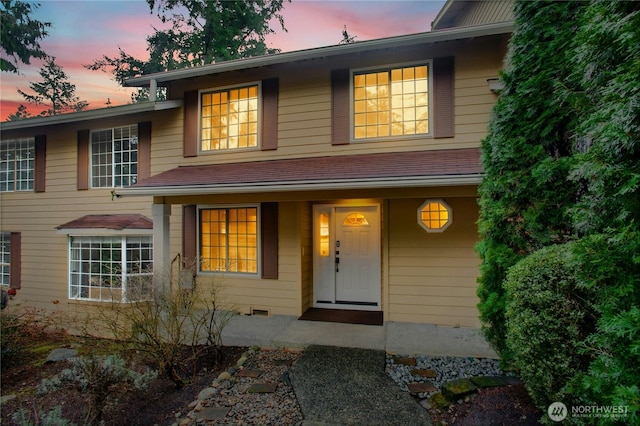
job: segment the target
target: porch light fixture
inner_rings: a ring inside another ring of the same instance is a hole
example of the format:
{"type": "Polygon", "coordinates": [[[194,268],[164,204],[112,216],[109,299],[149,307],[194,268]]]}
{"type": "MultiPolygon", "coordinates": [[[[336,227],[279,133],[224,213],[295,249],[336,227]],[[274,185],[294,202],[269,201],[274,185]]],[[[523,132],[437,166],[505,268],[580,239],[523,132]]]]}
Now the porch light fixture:
{"type": "Polygon", "coordinates": [[[427,232],[431,233],[442,232],[452,224],[452,209],[447,203],[440,199],[427,199],[418,209],[418,224],[427,232]]]}

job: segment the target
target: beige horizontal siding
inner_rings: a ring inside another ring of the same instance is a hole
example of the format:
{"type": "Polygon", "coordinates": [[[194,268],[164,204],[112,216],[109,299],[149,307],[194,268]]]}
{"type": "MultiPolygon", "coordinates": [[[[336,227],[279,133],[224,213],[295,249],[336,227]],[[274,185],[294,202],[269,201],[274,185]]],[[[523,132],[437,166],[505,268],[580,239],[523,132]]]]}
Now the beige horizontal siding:
{"type": "Polygon", "coordinates": [[[479,327],[477,307],[476,285],[479,261],[474,251],[477,235],[475,224],[477,217],[477,207],[475,198],[451,198],[443,197],[453,210],[453,222],[443,233],[427,233],[417,223],[417,209],[425,199],[389,200],[389,252],[388,319],[392,321],[404,321],[452,326],[479,327]]]}

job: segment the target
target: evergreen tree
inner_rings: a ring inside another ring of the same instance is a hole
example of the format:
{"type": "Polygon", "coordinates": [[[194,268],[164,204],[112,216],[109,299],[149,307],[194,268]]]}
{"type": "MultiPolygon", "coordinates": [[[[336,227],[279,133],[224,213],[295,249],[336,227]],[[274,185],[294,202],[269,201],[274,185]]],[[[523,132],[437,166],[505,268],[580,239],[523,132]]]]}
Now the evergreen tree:
{"type": "MultiPolygon", "coordinates": [[[[285,0],[256,0],[238,1],[216,0],[147,0],[151,10],[155,11],[162,22],[172,22],[172,28],[163,31],[159,30],[147,38],[148,50],[151,58],[147,61],[135,58],[121,49],[117,57],[105,56],[84,67],[93,70],[100,70],[112,73],[118,83],[135,76],[176,69],[202,65],[223,61],[278,53],[280,49],[268,48],[264,38],[275,31],[268,26],[274,20],[278,21],[282,29],[286,31],[281,11],[285,0]]],[[[136,98],[144,101],[145,94],[140,94],[136,98]]]]}
{"type": "Polygon", "coordinates": [[[47,109],[39,115],[48,116],[60,114],[68,112],[76,112],[84,110],[88,105],[88,103],[79,99],[75,94],[76,86],[68,81],[68,77],[61,67],[55,63],[55,57],[49,57],[39,72],[44,81],[30,83],[29,87],[33,90],[34,94],[29,94],[18,89],[18,92],[29,102],[34,104],[43,106],[47,109]]]}
{"type": "Polygon", "coordinates": [[[479,309],[486,337],[507,363],[510,356],[505,345],[505,291],[502,285],[508,269],[519,260],[543,246],[565,242],[572,237],[572,224],[566,212],[575,199],[576,184],[569,182],[567,178],[572,165],[572,135],[576,121],[576,113],[569,107],[575,83],[572,79],[572,59],[569,55],[577,27],[578,11],[585,6],[582,2],[533,2],[524,0],[515,2],[515,24],[504,71],[501,76],[505,86],[494,108],[488,135],[481,145],[482,159],[485,175],[479,190],[480,217],[479,226],[481,241],[477,247],[482,259],[478,293],[480,300],[479,309]]]}
{"type": "Polygon", "coordinates": [[[52,25],[48,22],[43,22],[33,19],[30,15],[40,4],[9,0],[1,0],[0,5],[0,41],[2,53],[0,60],[0,71],[18,73],[18,62],[29,65],[31,58],[43,59],[47,56],[40,46],[39,41],[47,35],[46,29],[52,25]]]}
{"type": "Polygon", "coordinates": [[[577,138],[580,149],[571,179],[580,184],[579,200],[572,212],[576,229],[583,237],[579,241],[577,254],[582,266],[581,276],[584,287],[596,294],[592,301],[595,330],[583,343],[584,351],[593,360],[586,371],[580,371],[568,388],[587,402],[596,402],[600,405],[628,407],[627,417],[623,419],[626,424],[640,424],[640,269],[640,2],[599,0],[591,2],[585,12],[576,38],[575,73],[581,84],[578,106],[581,117],[577,138]]]}

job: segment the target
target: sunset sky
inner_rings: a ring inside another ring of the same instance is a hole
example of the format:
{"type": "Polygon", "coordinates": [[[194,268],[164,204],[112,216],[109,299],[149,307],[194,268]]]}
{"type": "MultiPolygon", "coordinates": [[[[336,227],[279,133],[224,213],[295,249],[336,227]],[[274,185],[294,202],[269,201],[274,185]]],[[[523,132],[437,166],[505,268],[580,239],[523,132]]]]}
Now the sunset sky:
{"type": "MultiPolygon", "coordinates": [[[[145,0],[40,0],[40,5],[33,17],[41,21],[51,22],[47,37],[41,41],[42,50],[55,58],[76,88],[76,93],[81,99],[89,102],[89,109],[104,108],[109,98],[111,105],[121,105],[130,102],[131,89],[122,88],[113,80],[111,75],[100,71],[90,71],[82,67],[105,55],[112,57],[117,56],[119,47],[129,54],[142,59],[149,58],[146,49],[146,37],[154,32],[153,27],[163,28],[159,19],[151,14],[145,0]]],[[[290,3],[285,3],[282,12],[288,32],[281,31],[276,22],[272,27],[277,31],[266,39],[270,47],[279,48],[284,52],[337,44],[341,40],[343,25],[359,41],[405,34],[429,31],[433,20],[446,0],[354,0],[338,1],[316,0],[294,0],[290,3]]],[[[0,121],[5,121],[9,115],[15,112],[21,103],[29,106],[16,89],[31,93],[29,82],[42,80],[38,73],[43,61],[33,61],[30,66],[19,64],[20,75],[3,72],[0,76],[0,121]]],[[[38,114],[38,110],[30,108],[31,114],[38,114]]]]}

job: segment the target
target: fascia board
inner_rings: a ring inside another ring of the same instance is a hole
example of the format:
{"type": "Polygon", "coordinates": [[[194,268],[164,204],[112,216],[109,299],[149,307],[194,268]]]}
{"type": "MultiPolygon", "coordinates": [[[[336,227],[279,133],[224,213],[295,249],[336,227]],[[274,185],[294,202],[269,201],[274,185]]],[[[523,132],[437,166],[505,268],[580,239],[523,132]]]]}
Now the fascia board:
{"type": "Polygon", "coordinates": [[[20,120],[2,122],[0,125],[0,130],[11,130],[31,128],[96,120],[132,114],[173,109],[181,107],[183,103],[182,99],[174,100],[152,102],[145,102],[113,107],[103,108],[73,113],[62,114],[44,117],[31,118],[20,120]]]}
{"type": "Polygon", "coordinates": [[[264,183],[215,185],[199,185],[144,187],[136,188],[137,187],[122,188],[116,191],[117,196],[171,196],[232,194],[262,192],[283,192],[306,191],[335,190],[369,189],[432,187],[472,185],[479,185],[483,176],[477,174],[468,174],[468,175],[392,178],[386,178],[362,180],[295,181],[285,182],[264,183]]]}

